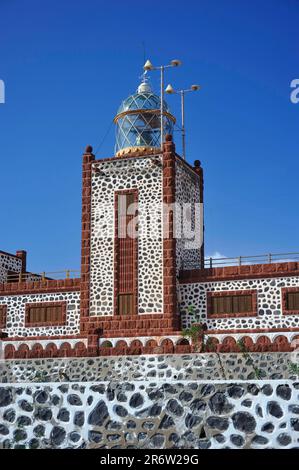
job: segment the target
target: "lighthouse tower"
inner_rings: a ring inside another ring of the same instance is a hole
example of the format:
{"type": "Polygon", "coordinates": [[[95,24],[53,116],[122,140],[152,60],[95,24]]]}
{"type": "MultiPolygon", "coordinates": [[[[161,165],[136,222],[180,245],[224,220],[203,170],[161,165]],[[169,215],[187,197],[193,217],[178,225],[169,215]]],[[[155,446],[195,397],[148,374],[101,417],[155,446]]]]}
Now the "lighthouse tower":
{"type": "Polygon", "coordinates": [[[201,267],[203,246],[195,245],[190,247],[181,232],[185,212],[190,225],[194,227],[194,206],[202,202],[203,187],[202,172],[199,162],[193,167],[176,154],[172,135],[176,120],[165,101],[163,105],[163,126],[165,141],[161,149],[161,98],[154,93],[148,81],[144,77],[136,92],[122,102],[114,119],[116,131],[115,156],[96,160],[91,147],[87,147],[83,160],[82,263],[81,312],[81,331],[90,335],[96,331],[103,338],[139,337],[176,334],[180,328],[179,294],[178,277],[180,269],[193,269],[201,267]],[[184,211],[184,204],[188,210],[184,211]]]}

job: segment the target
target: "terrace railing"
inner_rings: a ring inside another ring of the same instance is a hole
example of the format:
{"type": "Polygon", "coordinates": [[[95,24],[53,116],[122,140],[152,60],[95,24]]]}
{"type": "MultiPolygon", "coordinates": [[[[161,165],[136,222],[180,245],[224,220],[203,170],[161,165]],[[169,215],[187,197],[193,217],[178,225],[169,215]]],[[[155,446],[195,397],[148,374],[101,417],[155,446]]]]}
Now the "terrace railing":
{"type": "Polygon", "coordinates": [[[61,271],[52,272],[32,273],[9,273],[6,277],[6,282],[10,283],[11,282],[35,282],[47,280],[56,280],[73,279],[80,278],[80,270],[63,270],[61,271]]]}
{"type": "Polygon", "coordinates": [[[286,262],[299,261],[299,252],[291,252],[289,253],[284,253],[274,254],[270,253],[261,255],[243,256],[233,257],[225,257],[219,258],[209,257],[205,258],[205,268],[209,268],[218,267],[242,265],[259,264],[269,264],[273,263],[286,262]]]}

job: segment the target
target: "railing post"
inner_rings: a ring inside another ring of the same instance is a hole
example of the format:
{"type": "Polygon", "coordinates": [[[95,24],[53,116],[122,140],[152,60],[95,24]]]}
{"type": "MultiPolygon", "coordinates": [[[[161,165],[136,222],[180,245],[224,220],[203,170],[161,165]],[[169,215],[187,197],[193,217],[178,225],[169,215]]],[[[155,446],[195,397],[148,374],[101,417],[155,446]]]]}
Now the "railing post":
{"type": "Polygon", "coordinates": [[[268,254],[268,261],[270,265],[272,261],[272,255],[270,254],[272,253],[268,254]]]}
{"type": "Polygon", "coordinates": [[[66,270],[66,279],[70,279],[70,270],[66,270]]]}
{"type": "Polygon", "coordinates": [[[243,257],[239,256],[239,266],[241,266],[242,262],[242,258],[243,257]]]}
{"type": "Polygon", "coordinates": [[[20,272],[19,275],[19,282],[22,282],[22,272],[20,272]]]}
{"type": "Polygon", "coordinates": [[[45,272],[42,272],[42,281],[46,280],[45,279],[45,272]]]}
{"type": "Polygon", "coordinates": [[[214,267],[213,266],[212,258],[211,256],[209,260],[210,262],[210,268],[214,267]]]}

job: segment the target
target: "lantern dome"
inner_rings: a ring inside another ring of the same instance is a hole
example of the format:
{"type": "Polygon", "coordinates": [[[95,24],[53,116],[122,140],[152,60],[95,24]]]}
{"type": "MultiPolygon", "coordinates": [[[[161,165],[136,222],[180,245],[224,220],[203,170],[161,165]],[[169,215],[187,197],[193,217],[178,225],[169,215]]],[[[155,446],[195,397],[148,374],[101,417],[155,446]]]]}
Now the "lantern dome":
{"type": "MultiPolygon", "coordinates": [[[[161,101],[159,96],[154,94],[147,79],[144,77],[135,94],[131,95],[122,102],[114,119],[116,126],[116,138],[115,153],[117,157],[126,154],[139,151],[149,152],[160,151],[161,129],[161,101]]],[[[167,104],[164,100],[163,105],[163,122],[164,134],[172,134],[175,119],[171,114],[167,104]]]]}

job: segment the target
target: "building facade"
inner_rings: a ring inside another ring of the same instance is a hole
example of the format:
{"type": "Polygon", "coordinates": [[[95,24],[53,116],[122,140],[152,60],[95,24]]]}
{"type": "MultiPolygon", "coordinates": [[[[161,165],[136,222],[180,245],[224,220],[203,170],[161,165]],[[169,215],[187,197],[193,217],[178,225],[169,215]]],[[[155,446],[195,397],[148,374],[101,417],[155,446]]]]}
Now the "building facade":
{"type": "Polygon", "coordinates": [[[191,165],[176,153],[172,135],[175,120],[165,102],[162,116],[165,139],[161,150],[161,121],[160,98],[153,93],[145,79],[136,92],[123,102],[115,118],[116,128],[116,143],[115,156],[96,160],[90,145],[83,154],[82,180],[82,224],[81,277],[56,280],[46,276],[29,273],[26,268],[26,252],[19,251],[14,255],[0,251],[0,325],[2,353],[6,358],[78,356],[190,352],[194,346],[188,334],[182,335],[182,330],[197,324],[201,341],[210,340],[205,349],[226,352],[240,350],[239,339],[250,351],[292,351],[299,336],[299,262],[285,262],[204,268],[203,171],[198,159],[191,165]]]}

